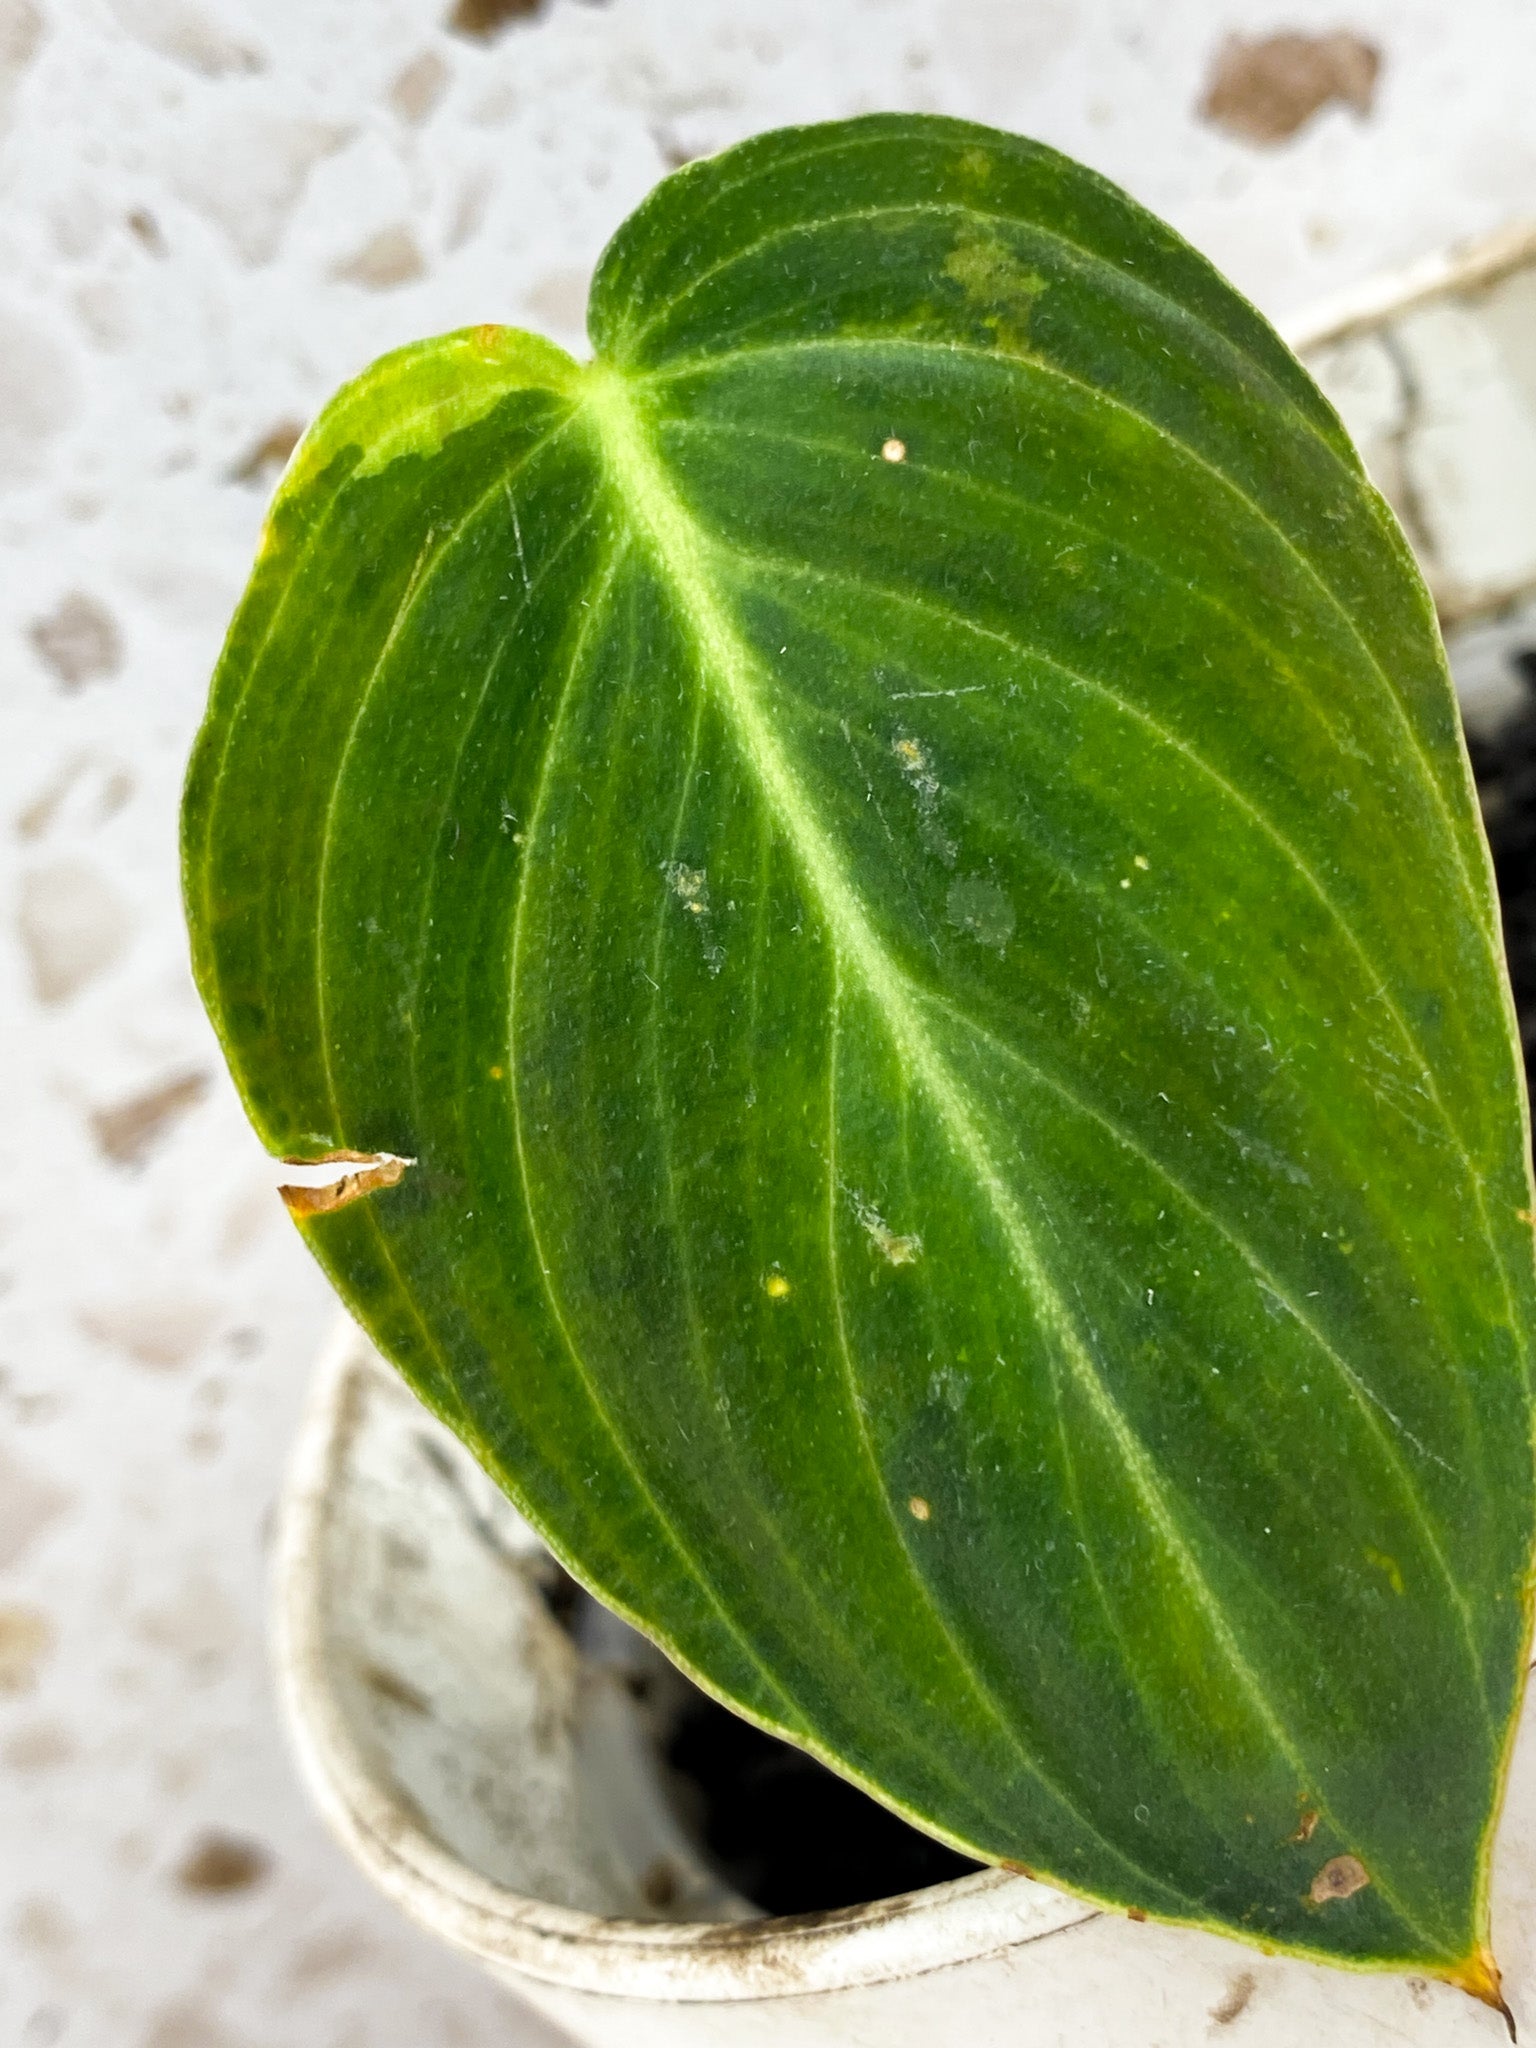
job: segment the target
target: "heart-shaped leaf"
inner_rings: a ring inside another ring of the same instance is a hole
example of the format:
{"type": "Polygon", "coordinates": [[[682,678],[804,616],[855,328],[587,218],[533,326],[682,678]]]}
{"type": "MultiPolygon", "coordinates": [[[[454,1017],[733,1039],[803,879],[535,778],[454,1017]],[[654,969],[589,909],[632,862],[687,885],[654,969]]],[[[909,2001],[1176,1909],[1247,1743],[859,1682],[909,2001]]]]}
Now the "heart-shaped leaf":
{"type": "Polygon", "coordinates": [[[339,395],[297,453],[219,669],[186,796],[186,882],[199,981],[262,1139],[284,1155],[399,1154],[302,1217],[313,1249],[377,1341],[502,1481],[573,1570],[719,1694],[957,1845],[1118,1905],[1325,1957],[1429,1970],[1487,1993],[1487,1857],[1527,1644],[1533,1276],[1523,1099],[1488,866],[1432,613],[1405,547],[1331,411],[1268,327],[1182,242],[1099,179],[1035,144],[946,120],[882,117],[766,136],[667,180],[619,233],[595,280],[591,366],[514,330],[479,328],[390,355],[339,395]]]}

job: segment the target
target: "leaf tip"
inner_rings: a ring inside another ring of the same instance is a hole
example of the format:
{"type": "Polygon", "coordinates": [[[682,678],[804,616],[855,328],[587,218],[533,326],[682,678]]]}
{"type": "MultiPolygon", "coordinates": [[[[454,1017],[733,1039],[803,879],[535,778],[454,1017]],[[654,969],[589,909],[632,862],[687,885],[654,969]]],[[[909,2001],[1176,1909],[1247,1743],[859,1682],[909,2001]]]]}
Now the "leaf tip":
{"type": "Polygon", "coordinates": [[[1503,2018],[1511,2041],[1518,2039],[1514,2017],[1502,1993],[1501,1973],[1490,1948],[1485,1944],[1478,1947],[1465,1963],[1443,1974],[1444,1981],[1494,2010],[1503,2018]]]}

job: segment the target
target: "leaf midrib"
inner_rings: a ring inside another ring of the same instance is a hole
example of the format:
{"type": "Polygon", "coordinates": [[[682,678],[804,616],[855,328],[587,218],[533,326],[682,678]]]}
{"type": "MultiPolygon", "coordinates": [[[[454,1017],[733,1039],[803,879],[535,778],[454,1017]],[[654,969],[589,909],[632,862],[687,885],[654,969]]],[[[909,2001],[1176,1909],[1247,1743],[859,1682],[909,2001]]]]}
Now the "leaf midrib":
{"type": "MultiPolygon", "coordinates": [[[[818,1740],[716,1590],[706,1567],[636,1462],[629,1443],[587,1365],[564,1312],[554,1280],[554,1270],[542,1244],[520,1102],[513,1089],[514,1128],[525,1214],[553,1319],[573,1367],[606,1434],[693,1582],[699,1586],[724,1628],[754,1667],[781,1711],[775,1718],[756,1710],[750,1716],[771,1732],[803,1747],[862,1786],[864,1790],[964,1854],[978,1853],[979,1843],[944,1830],[833,1755],[818,1740]]],[[[584,603],[584,617],[564,664],[565,674],[528,819],[528,843],[538,841],[564,714],[578,681],[587,643],[602,622],[613,583],[634,541],[622,528],[610,538],[607,554],[584,603]]],[[[1156,1887],[1161,1881],[1095,1825],[1031,1751],[956,1644],[955,1651],[968,1680],[1022,1764],[1074,1823],[1136,1877],[1156,1887]]],[[[516,1072],[515,1030],[524,919],[532,864],[524,862],[514,915],[507,1036],[507,1071],[516,1072]]],[[[972,1792],[938,1748],[922,1743],[931,1764],[964,1797],[972,1792]]],[[[673,1642],[668,1652],[708,1691],[711,1679],[673,1642]]],[[[1199,1899],[1164,1885],[1169,1897],[1198,1915],[1199,1899]]],[[[605,1595],[631,1622],[644,1627],[643,1619],[609,1595],[605,1595]]],[[[791,1553],[784,1562],[792,1574],[796,1563],[791,1553]]],[[[730,1701],[734,1711],[744,1711],[740,1700],[730,1701]]]]}
{"type": "Polygon", "coordinates": [[[1491,954],[1494,944],[1491,924],[1469,868],[1456,819],[1407,705],[1347,604],[1305,550],[1237,480],[1192,443],[1111,390],[1078,375],[1045,356],[1007,354],[950,337],[932,338],[903,333],[846,332],[831,336],[797,336],[787,341],[741,346],[708,357],[671,363],[650,374],[658,384],[729,367],[734,362],[784,355],[803,361],[808,355],[869,350],[900,354],[935,354],[994,373],[1036,375],[1068,385],[1093,404],[1100,404],[1126,417],[1167,447],[1173,456],[1209,478],[1292,558],[1304,579],[1317,588],[1363,656],[1404,735],[1430,796],[1445,824],[1475,926],[1491,954]]]}
{"type": "MultiPolygon", "coordinates": [[[[966,1093],[924,1027],[920,1000],[881,943],[826,831],[798,785],[760,699],[757,657],[728,613],[709,570],[709,548],[652,445],[631,377],[599,360],[588,367],[586,405],[596,447],[622,507],[694,642],[702,681],[715,700],[821,911],[839,964],[854,969],[957,1154],[973,1175],[1002,1232],[1016,1272],[1057,1362],[1063,1362],[1116,1449],[1128,1481],[1264,1734],[1295,1772],[1299,1788],[1321,1787],[1322,1776],[1304,1760],[1248,1659],[1160,1484],[1154,1461],[1115,1400],[1035,1241],[1034,1233],[994,1159],[966,1093]]],[[[1378,1890],[1403,1923],[1434,1951],[1438,1941],[1379,1877],[1378,1890]]],[[[1323,1811],[1344,1840],[1359,1835],[1323,1811]]]]}
{"type": "MultiPolygon", "coordinates": [[[[1391,979],[1366,949],[1355,928],[1310,864],[1257,801],[1235,784],[1189,740],[1095,674],[1069,667],[1040,647],[975,620],[954,605],[817,564],[751,552],[733,544],[731,561],[769,576],[803,578],[869,594],[946,622],[1029,662],[1036,663],[1096,695],[1206,777],[1275,848],[1311,892],[1354,955],[1417,1068],[1449,1142],[1461,1164],[1503,1292],[1511,1329],[1520,1327],[1508,1272],[1487,1213],[1483,1184],[1464,1134],[1452,1117],[1428,1057],[1391,990],[1391,979]]],[[[1325,1336],[1291,1298],[1287,1289],[1225,1222],[1206,1208],[1162,1159],[1144,1147],[1123,1125],[1077,1095],[1061,1078],[1029,1063],[1017,1049],[992,1039],[999,1055],[1023,1067],[1126,1145],[1233,1245],[1262,1281],[1285,1302],[1298,1322],[1330,1357],[1337,1357],[1325,1336]]],[[[1419,1455],[1451,1472],[1444,1459],[1421,1443],[1363,1381],[1359,1391],[1378,1408],[1419,1455]]],[[[1451,1574],[1436,1539],[1430,1539],[1453,1600],[1465,1611],[1465,1594],[1451,1574]]],[[[1150,944],[1158,943],[1145,923],[1114,901],[1113,908],[1132,922],[1150,944]]],[[[989,1037],[972,1017],[965,1024],[975,1034],[989,1037]]],[[[927,1000],[945,1006],[937,991],[923,991],[927,1000]]],[[[1413,1513],[1422,1521],[1422,1505],[1412,1493],[1413,1513]]],[[[1528,1376],[1526,1353],[1521,1349],[1520,1370],[1528,1376]]],[[[866,637],[850,628],[855,643],[866,637]]]]}
{"type": "MultiPolygon", "coordinates": [[[[1306,551],[1233,477],[1187,440],[1114,393],[1043,357],[1013,357],[950,338],[939,340],[905,334],[843,333],[833,336],[801,336],[781,342],[742,345],[705,357],[675,361],[649,372],[649,380],[659,385],[727,367],[733,362],[785,355],[802,361],[809,354],[872,350],[936,353],[995,371],[1022,370],[1061,380],[1089,399],[1121,412],[1218,485],[1275,540],[1326,601],[1360,651],[1404,737],[1419,782],[1440,819],[1471,923],[1498,981],[1506,980],[1502,938],[1487,906],[1492,899],[1488,856],[1468,855],[1447,790],[1435,770],[1410,708],[1362,631],[1350,607],[1306,551]]],[[[1442,1100],[1430,1065],[1415,1041],[1413,1048],[1429,1075],[1436,1105],[1465,1155],[1480,1226],[1494,1252],[1512,1328],[1519,1324],[1508,1268],[1495,1236],[1484,1179],[1442,1100]]],[[[1390,513],[1366,479],[1359,485],[1391,530],[1390,513]]],[[[1511,1069],[1527,1120],[1524,1069],[1511,1056],[1511,1069]]],[[[1301,692],[1326,727],[1331,721],[1306,689],[1301,692]]],[[[1520,1368],[1529,1385],[1531,1372],[1528,1349],[1521,1349],[1520,1368]]],[[[973,479],[951,478],[956,485],[979,490],[973,479]]],[[[1511,1011],[1509,1047],[1519,1043],[1511,1011]]],[[[1284,669],[1280,652],[1261,642],[1284,669]]]]}

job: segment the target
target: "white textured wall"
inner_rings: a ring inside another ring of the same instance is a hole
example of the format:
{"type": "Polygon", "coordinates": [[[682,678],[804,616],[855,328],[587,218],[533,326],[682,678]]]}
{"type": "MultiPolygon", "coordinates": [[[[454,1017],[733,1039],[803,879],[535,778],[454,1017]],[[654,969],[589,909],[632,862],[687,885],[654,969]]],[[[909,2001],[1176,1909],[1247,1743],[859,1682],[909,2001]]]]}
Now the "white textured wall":
{"type": "Polygon", "coordinates": [[[262,1535],[311,1353],[330,1310],[218,1068],[184,966],[174,862],[177,784],[223,624],[239,590],[272,474],[259,455],[374,353],[416,335],[481,319],[523,321],[577,343],[584,278],[605,237],[665,166],[769,124],[887,106],[939,108],[1018,126],[1085,156],[1173,219],[1275,315],[1292,315],[1364,276],[1536,209],[1536,8],[1509,0],[1073,0],[559,0],[489,43],[446,34],[440,0],[0,0],[0,1741],[0,2043],[26,2048],[514,2048],[551,2039],[539,2023],[395,1923],[321,1837],[292,1778],[269,1701],[262,1636],[262,1535]],[[1354,30],[1386,59],[1372,114],[1329,110],[1283,148],[1259,149],[1212,130],[1193,114],[1221,36],[1283,27],[1354,30]]]}

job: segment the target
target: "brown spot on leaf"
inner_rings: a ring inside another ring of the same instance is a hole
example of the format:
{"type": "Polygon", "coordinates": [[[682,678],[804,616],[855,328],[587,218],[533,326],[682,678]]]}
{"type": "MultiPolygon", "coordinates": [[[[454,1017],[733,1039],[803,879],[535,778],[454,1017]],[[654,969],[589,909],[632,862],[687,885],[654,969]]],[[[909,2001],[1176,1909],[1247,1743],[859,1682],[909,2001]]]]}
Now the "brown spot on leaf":
{"type": "Polygon", "coordinates": [[[1251,1972],[1243,1972],[1233,1980],[1225,1995],[1211,2011],[1210,2016],[1213,2025],[1220,2027],[1230,2026],[1246,2011],[1257,1987],[1257,1980],[1251,1972]]]}
{"type": "Polygon", "coordinates": [[[210,1079],[205,1072],[195,1071],[179,1075],[111,1107],[92,1112],[90,1124],[101,1151],[115,1163],[127,1166],[140,1166],[171,1126],[204,1096],[210,1079]]]}
{"type": "Polygon", "coordinates": [[[244,457],[228,472],[229,480],[238,483],[257,483],[267,481],[284,468],[304,433],[304,425],[290,418],[277,423],[255,442],[244,457]]]}
{"type": "Polygon", "coordinates": [[[448,18],[447,25],[454,33],[480,40],[491,40],[514,20],[531,18],[539,12],[543,0],[458,0],[448,18]]]}
{"type": "Polygon", "coordinates": [[[1287,1838],[1287,1842],[1293,1844],[1302,1844],[1310,1841],[1318,1825],[1319,1814],[1316,1809],[1308,1808],[1302,1812],[1297,1826],[1293,1833],[1287,1838]]]}
{"type": "Polygon", "coordinates": [[[53,1643],[53,1628],[46,1615],[34,1607],[18,1604],[0,1605],[0,1695],[25,1693],[34,1687],[39,1668],[53,1643]]]}
{"type": "Polygon", "coordinates": [[[1137,1908],[1128,1908],[1126,1916],[1128,1920],[1140,1924],[1145,1923],[1148,1916],[1144,1910],[1137,1908]]]}
{"type": "Polygon", "coordinates": [[[271,1858],[265,1847],[250,1839],[212,1829],[196,1840],[178,1867],[174,1877],[180,1889],[201,1895],[223,1895],[248,1890],[261,1882],[270,1870],[271,1858]]]}
{"type": "Polygon", "coordinates": [[[1370,1876],[1362,1862],[1352,1854],[1342,1854],[1329,1859],[1318,1871],[1311,1884],[1309,1895],[1312,1903],[1322,1905],[1337,1900],[1347,1899],[1370,1884],[1370,1876]]]}
{"type": "Polygon", "coordinates": [[[114,675],[121,666],[123,655],[121,638],[115,620],[100,602],[80,591],[66,592],[51,612],[33,622],[28,633],[35,650],[67,691],[114,675]]]}
{"type": "Polygon", "coordinates": [[[1358,36],[1341,31],[1320,35],[1285,32],[1259,38],[1230,35],[1219,49],[1198,113],[1206,120],[1242,140],[1260,146],[1274,146],[1291,138],[1324,106],[1341,102],[1363,117],[1371,111],[1381,65],[1381,51],[1358,36]]]}
{"type": "Polygon", "coordinates": [[[290,1213],[297,1220],[333,1212],[374,1191],[398,1185],[412,1161],[396,1155],[367,1154],[338,1149],[318,1162],[287,1161],[292,1164],[360,1162],[361,1170],[320,1186],[282,1185],[278,1191],[290,1213]]]}

